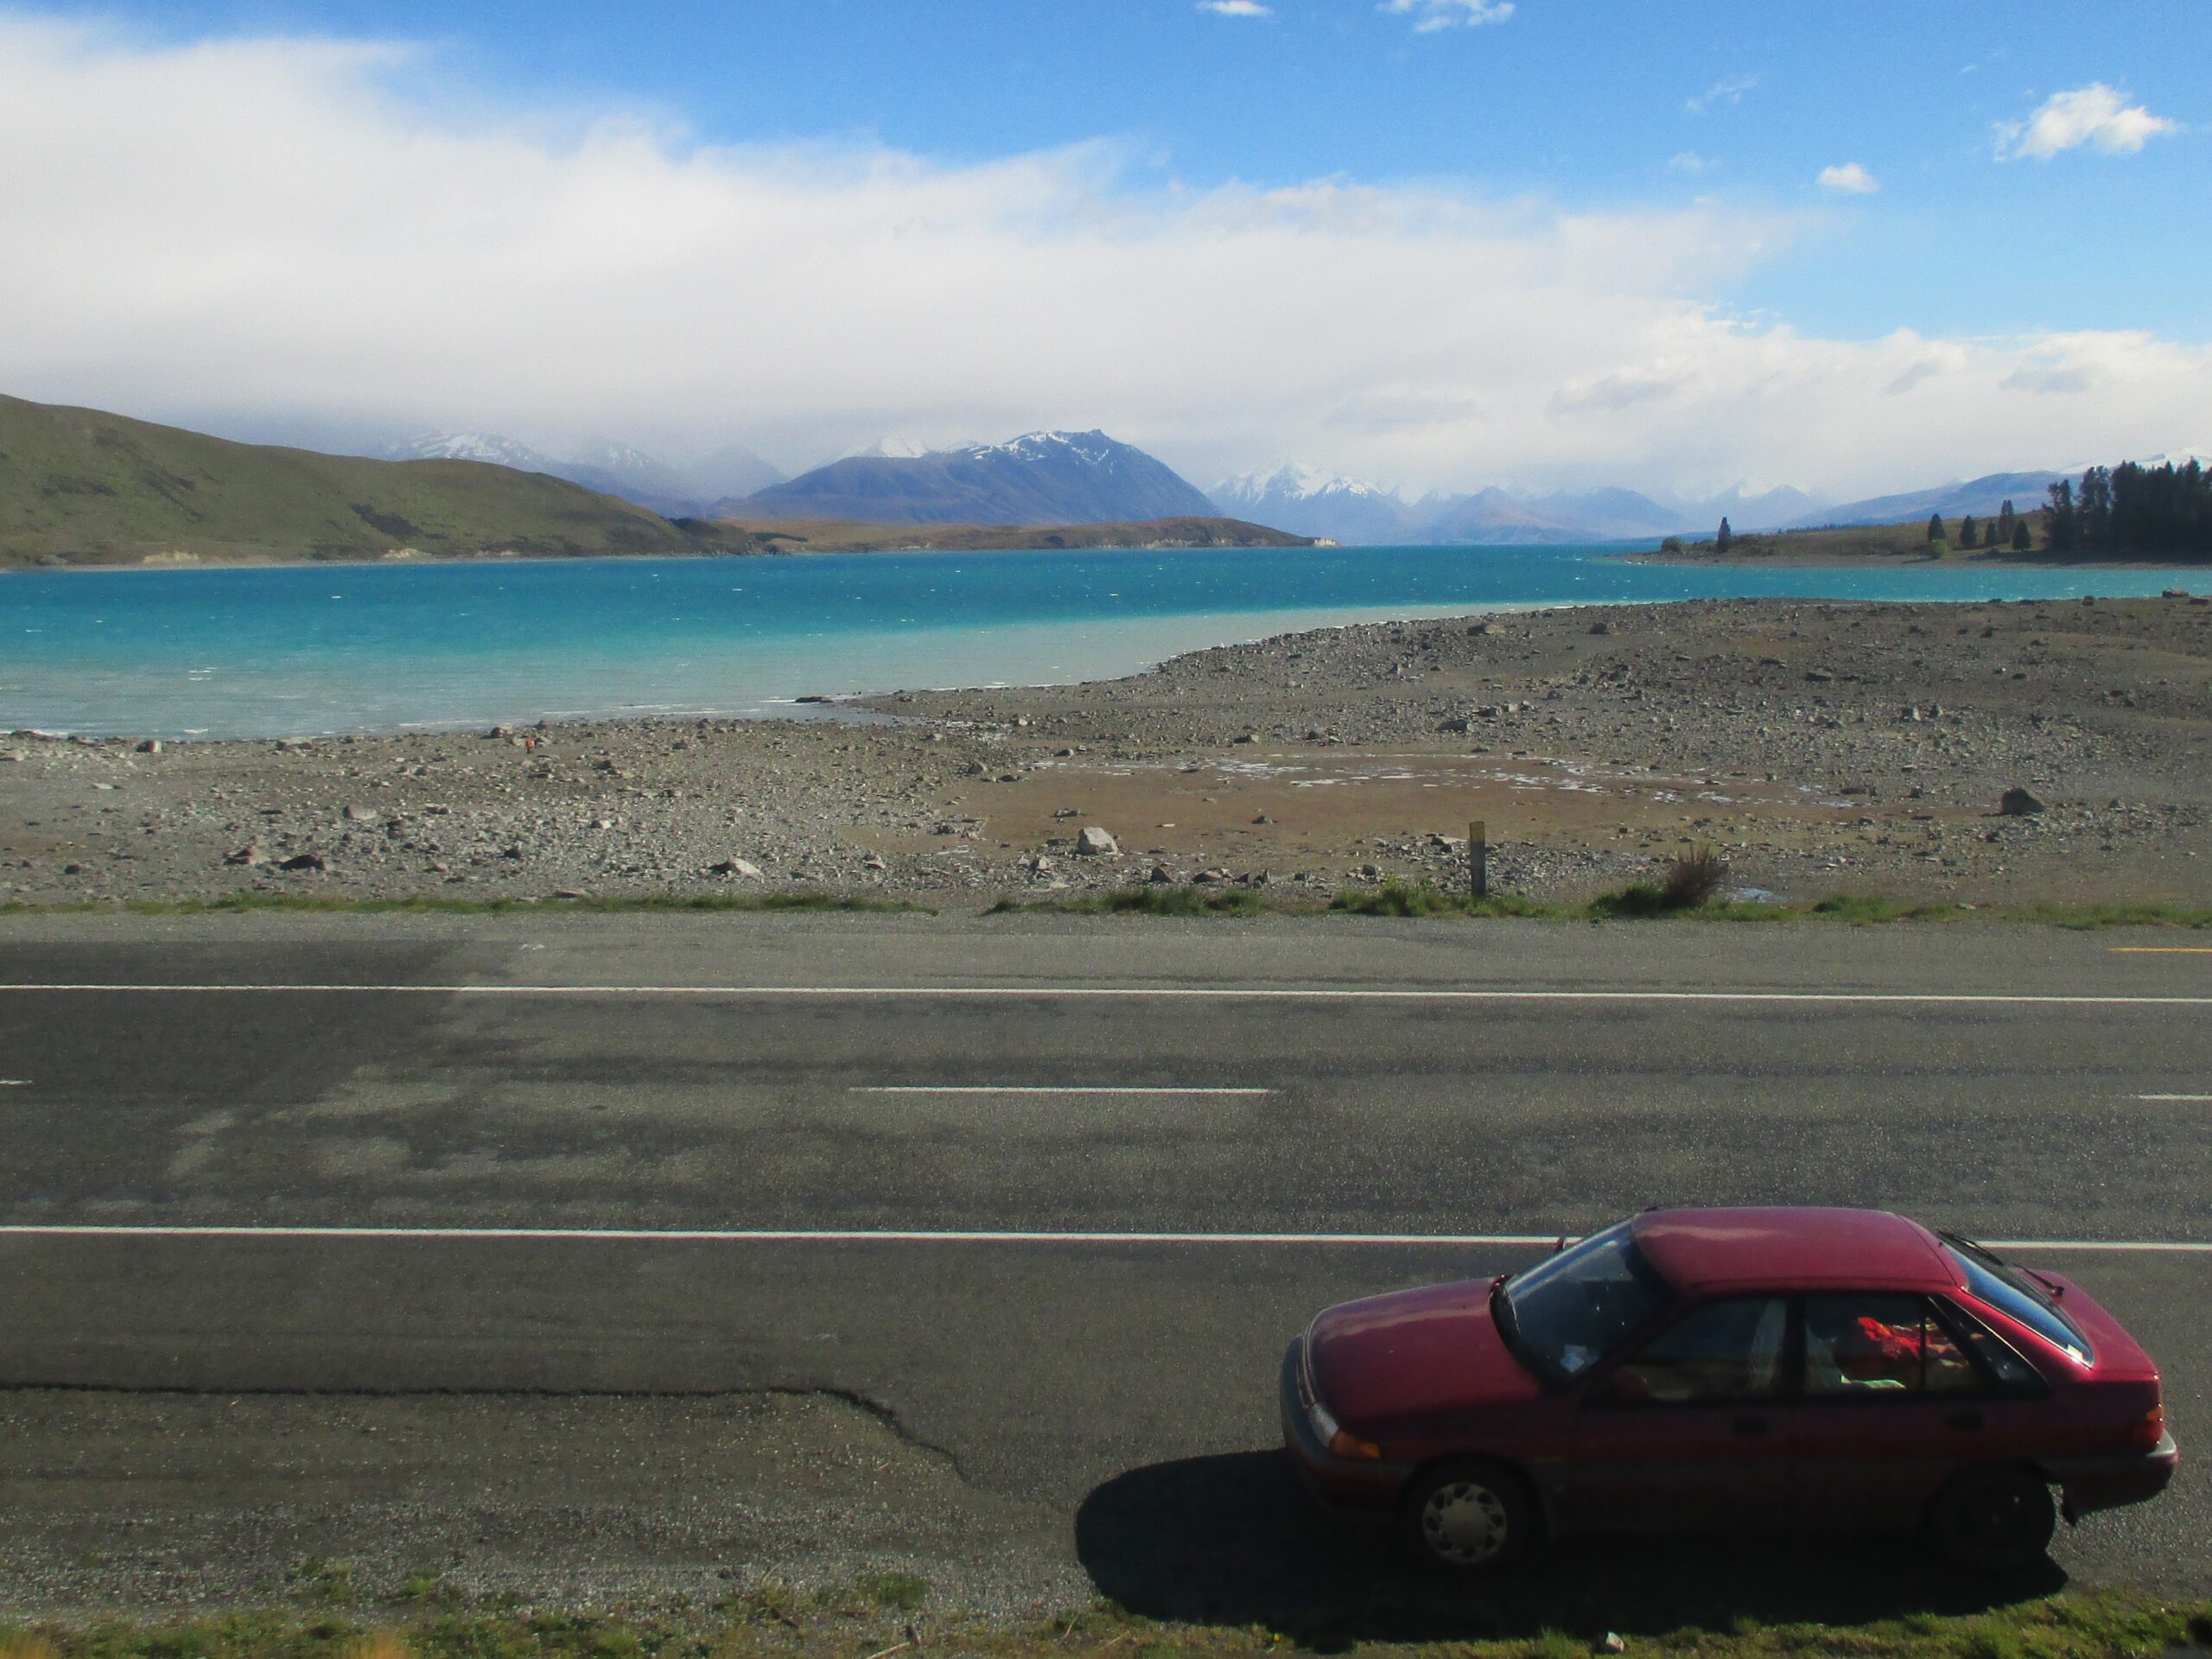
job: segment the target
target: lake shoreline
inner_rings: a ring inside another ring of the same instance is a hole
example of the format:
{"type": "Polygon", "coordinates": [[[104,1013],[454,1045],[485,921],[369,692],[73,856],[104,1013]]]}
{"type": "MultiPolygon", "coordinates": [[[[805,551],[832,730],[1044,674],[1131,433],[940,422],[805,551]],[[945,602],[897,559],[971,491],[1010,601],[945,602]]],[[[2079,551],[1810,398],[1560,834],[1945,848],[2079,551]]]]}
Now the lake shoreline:
{"type": "Polygon", "coordinates": [[[1549,607],[1313,630],[1177,656],[1143,673],[1057,685],[894,694],[838,705],[876,721],[637,717],[321,741],[0,739],[0,904],[105,903],[250,896],[497,899],[821,892],[938,906],[1093,893],[1150,882],[1260,887],[1297,900],[1395,880],[1448,885],[1462,878],[1466,823],[1489,823],[1500,891],[1572,900],[1646,878],[1689,845],[1715,843],[1744,884],[1801,899],[1845,889],[1989,903],[2206,900],[2212,884],[2212,607],[2172,599],[1878,605],[1789,599],[1549,607]],[[1113,837],[1108,854],[1077,849],[1086,826],[1113,837]],[[2016,787],[2043,810],[1999,812],[2016,787]]]}

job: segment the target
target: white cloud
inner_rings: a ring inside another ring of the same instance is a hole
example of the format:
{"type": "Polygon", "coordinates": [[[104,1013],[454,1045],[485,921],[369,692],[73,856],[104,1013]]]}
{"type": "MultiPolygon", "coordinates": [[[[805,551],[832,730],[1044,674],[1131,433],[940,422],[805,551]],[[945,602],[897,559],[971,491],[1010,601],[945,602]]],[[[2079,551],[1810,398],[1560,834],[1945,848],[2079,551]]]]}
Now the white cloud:
{"type": "Polygon", "coordinates": [[[2026,158],[2045,162],[2065,151],[2087,144],[2107,155],[2138,154],[2152,137],[2179,131],[2179,123],[2152,113],[2144,105],[2128,105],[2126,95],[2101,82],[2052,95],[2024,122],[2003,122],[1997,126],[1997,155],[2000,160],[2026,158]]]}
{"type": "Polygon", "coordinates": [[[1757,475],[1856,493],[2088,454],[2153,453],[2204,427],[2212,351],[2133,333],[1986,340],[1825,340],[1731,315],[1711,298],[1781,252],[1812,220],[1718,205],[1581,213],[1441,185],[1382,187],[1332,179],[1280,190],[1153,184],[1103,144],[955,166],[874,148],[700,148],[631,119],[531,124],[458,116],[406,97],[407,60],[385,47],[280,40],[138,47],[57,22],[0,19],[0,315],[37,322],[0,331],[0,388],[238,433],[485,428],[556,448],[594,432],[647,442],[739,438],[802,461],[884,430],[940,442],[1052,425],[1103,427],[1204,478],[1299,455],[1419,488],[1475,485],[1533,469],[1690,485],[1757,475]]]}
{"type": "Polygon", "coordinates": [[[1718,162],[1693,151],[1682,151],[1672,156],[1667,163],[1670,169],[1694,176],[1702,175],[1715,168],[1719,165],[1718,162]]]}
{"type": "Polygon", "coordinates": [[[1861,163],[1853,162],[1824,168],[1817,176],[1817,185],[1822,189],[1834,194],[1870,194],[1877,193],[1881,186],[1861,163]]]}
{"type": "Polygon", "coordinates": [[[1688,112],[1701,115],[1716,107],[1739,104],[1745,93],[1756,88],[1760,83],[1760,77],[1754,74],[1727,79],[1717,82],[1702,92],[1688,99],[1684,106],[1688,112]]]}
{"type": "Polygon", "coordinates": [[[1513,0],[1383,0],[1378,9],[1387,14],[1414,16],[1416,33],[1432,33],[1458,26],[1476,26],[1506,22],[1516,10],[1513,0]]]}
{"type": "Polygon", "coordinates": [[[1198,0],[1198,10],[1224,16],[1246,18],[1272,16],[1272,8],[1258,0],[1198,0]]]}

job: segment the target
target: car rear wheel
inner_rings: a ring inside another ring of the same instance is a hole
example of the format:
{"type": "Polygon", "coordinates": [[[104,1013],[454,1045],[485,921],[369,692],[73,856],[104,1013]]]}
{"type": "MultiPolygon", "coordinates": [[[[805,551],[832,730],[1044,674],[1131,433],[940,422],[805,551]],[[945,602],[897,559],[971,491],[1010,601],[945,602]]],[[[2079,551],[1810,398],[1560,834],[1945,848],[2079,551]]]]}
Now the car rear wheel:
{"type": "Polygon", "coordinates": [[[1519,1556],[1531,1544],[1535,1527],[1535,1509],[1524,1483],[1511,1470],[1493,1463],[1469,1461],[1440,1465],[1416,1479],[1406,1496],[1405,1520],[1410,1542],[1421,1558],[1435,1567],[1462,1573],[1491,1571],[1519,1556]]]}
{"type": "Polygon", "coordinates": [[[1937,1548],[1955,1565],[1979,1573],[2002,1573],[2018,1571],[2043,1560],[2053,1535],[2056,1516],[2049,1486],[2037,1472],[2012,1465],[1969,1470],[1955,1479],[1936,1499],[1929,1516],[1929,1529],[1937,1548]]]}

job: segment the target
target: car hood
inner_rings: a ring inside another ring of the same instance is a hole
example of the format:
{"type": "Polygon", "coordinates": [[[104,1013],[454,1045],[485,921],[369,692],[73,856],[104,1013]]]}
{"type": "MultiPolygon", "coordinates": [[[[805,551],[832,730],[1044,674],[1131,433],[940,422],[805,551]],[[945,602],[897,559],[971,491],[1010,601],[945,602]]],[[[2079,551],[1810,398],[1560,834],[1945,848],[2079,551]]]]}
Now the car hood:
{"type": "Polygon", "coordinates": [[[1338,1305],[1317,1316],[1309,1332],[1307,1362],[1315,1394],[1341,1425],[1370,1426],[1410,1416],[1533,1399],[1541,1391],[1535,1379],[1516,1359],[1496,1327],[1490,1309],[1491,1281],[1471,1281],[1396,1293],[1338,1305]]]}

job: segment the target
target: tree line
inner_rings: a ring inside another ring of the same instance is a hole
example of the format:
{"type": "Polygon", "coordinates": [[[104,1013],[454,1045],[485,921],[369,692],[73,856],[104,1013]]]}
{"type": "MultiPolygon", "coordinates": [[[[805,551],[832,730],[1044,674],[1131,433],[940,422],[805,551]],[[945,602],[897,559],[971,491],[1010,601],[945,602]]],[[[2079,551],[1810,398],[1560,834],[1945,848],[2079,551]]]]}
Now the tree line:
{"type": "Polygon", "coordinates": [[[2150,469],[2132,461],[2113,468],[2096,467],[2086,470],[2078,486],[2064,479],[2052,485],[2044,512],[2045,543],[2050,551],[2089,556],[2147,556],[2212,558],[2212,477],[2193,459],[2179,469],[2169,463],[2150,469]]]}

